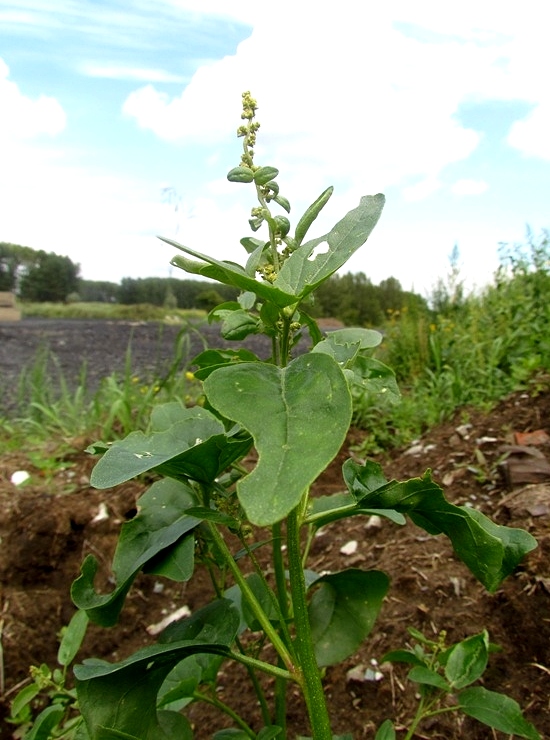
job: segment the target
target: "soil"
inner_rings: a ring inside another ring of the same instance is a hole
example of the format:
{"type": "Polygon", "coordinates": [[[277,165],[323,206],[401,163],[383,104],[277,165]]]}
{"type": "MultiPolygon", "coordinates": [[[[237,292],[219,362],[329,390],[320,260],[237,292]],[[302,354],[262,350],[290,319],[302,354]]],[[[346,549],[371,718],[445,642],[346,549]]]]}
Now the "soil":
{"type": "MultiPolygon", "coordinates": [[[[445,629],[450,643],[488,628],[491,640],[503,649],[492,655],[483,682],[486,688],[513,696],[542,736],[550,739],[550,473],[550,379],[542,377],[530,389],[510,395],[490,411],[463,409],[451,420],[427,432],[418,443],[380,459],[387,477],[402,479],[418,476],[429,466],[451,502],[478,507],[500,524],[521,527],[535,535],[539,545],[493,595],[486,592],[455,557],[447,539],[429,536],[414,526],[398,527],[385,520],[375,522],[359,517],[331,525],[313,544],[310,566],[315,570],[338,570],[348,567],[377,568],[389,573],[392,585],[374,629],[359,651],[342,665],[328,668],[324,679],[335,733],[351,732],[356,740],[375,737],[375,728],[390,717],[403,729],[415,710],[415,692],[402,665],[379,664],[381,680],[364,680],[366,670],[389,650],[401,648],[409,641],[409,625],[434,638],[445,629]],[[340,549],[354,539],[358,544],[355,552],[346,556],[340,549]]],[[[85,555],[92,552],[100,560],[105,580],[121,523],[132,517],[144,485],[134,481],[104,492],[90,488],[88,479],[95,460],[82,451],[91,440],[73,440],[60,458],[55,447],[46,452],[53,462],[45,471],[31,465],[24,450],[4,451],[0,459],[0,642],[2,707],[5,713],[12,697],[28,678],[29,665],[55,664],[58,632],[74,613],[68,593],[85,555]],[[23,469],[31,473],[30,483],[18,488],[10,481],[14,471],[23,469]]],[[[96,379],[122,366],[129,333],[133,332],[132,351],[137,371],[151,369],[159,362],[168,362],[177,328],[166,327],[159,345],[159,326],[118,324],[114,322],[24,322],[0,326],[0,365],[4,379],[15,377],[47,333],[65,371],[77,377],[79,363],[87,356],[97,370],[96,379]]],[[[199,571],[187,585],[144,576],[137,578],[117,627],[109,629],[91,628],[80,655],[118,661],[153,640],[147,629],[184,604],[193,612],[212,597],[206,576],[199,571]]],[[[472,720],[452,714],[438,716],[421,726],[417,738],[505,738],[472,720]]],[[[224,665],[219,696],[258,728],[257,704],[243,692],[244,676],[238,668],[224,665]]],[[[339,456],[318,482],[316,493],[325,494],[342,490],[341,465],[345,458],[359,455],[362,431],[352,430],[339,456]]],[[[209,738],[225,723],[206,706],[198,703],[188,711],[198,740],[209,738]]],[[[289,692],[288,737],[309,733],[300,697],[289,692]]],[[[13,727],[4,722],[0,727],[0,738],[13,738],[13,727]]]]}

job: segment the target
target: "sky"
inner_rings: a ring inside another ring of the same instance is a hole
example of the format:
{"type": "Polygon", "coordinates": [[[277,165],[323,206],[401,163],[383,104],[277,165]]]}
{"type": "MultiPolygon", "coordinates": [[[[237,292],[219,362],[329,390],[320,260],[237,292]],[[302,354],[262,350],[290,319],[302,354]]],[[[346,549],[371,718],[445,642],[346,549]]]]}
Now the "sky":
{"type": "Polygon", "coordinates": [[[250,90],[258,102],[259,135],[255,163],[278,167],[280,192],[290,200],[292,224],[328,185],[334,185],[335,193],[308,236],[321,236],[366,194],[385,193],[387,200],[381,219],[367,242],[343,270],[362,271],[375,283],[393,276],[407,289],[426,295],[449,274],[452,248],[458,246],[460,275],[469,288],[489,283],[498,264],[499,243],[524,243],[528,227],[535,235],[550,226],[550,47],[547,40],[547,8],[540,0],[481,0],[452,3],[439,0],[338,0],[279,0],[275,3],[193,0],[0,0],[0,240],[66,255],[80,265],[83,279],[120,281],[124,277],[188,277],[169,263],[176,250],[155,238],[160,234],[218,258],[245,263],[240,238],[251,234],[247,220],[255,203],[253,187],[227,182],[226,172],[239,163],[242,141],[236,137],[243,90],[250,90]]]}

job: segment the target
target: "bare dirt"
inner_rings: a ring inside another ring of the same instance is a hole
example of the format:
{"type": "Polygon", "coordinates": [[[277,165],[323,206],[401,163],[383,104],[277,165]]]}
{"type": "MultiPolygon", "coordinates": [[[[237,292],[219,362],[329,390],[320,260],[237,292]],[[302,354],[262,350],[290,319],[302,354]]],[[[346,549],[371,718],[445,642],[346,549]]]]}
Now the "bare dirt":
{"type": "MultiPolygon", "coordinates": [[[[510,395],[489,412],[464,409],[452,420],[428,432],[413,448],[397,451],[381,460],[387,477],[404,479],[421,475],[429,466],[451,502],[476,506],[499,523],[528,529],[540,544],[494,594],[488,594],[455,557],[449,543],[443,537],[430,537],[409,523],[404,529],[385,520],[373,527],[365,517],[332,524],[314,543],[310,566],[316,570],[339,570],[346,567],[378,568],[390,574],[392,584],[376,626],[361,649],[341,666],[327,668],[325,679],[335,733],[351,732],[356,740],[374,737],[376,727],[388,716],[404,727],[414,710],[414,689],[407,681],[405,667],[381,665],[381,681],[358,680],[375,659],[379,661],[386,651],[403,647],[408,639],[406,628],[411,625],[433,638],[446,629],[450,643],[487,628],[493,641],[503,649],[492,656],[483,680],[486,688],[506,693],[518,701],[543,738],[550,737],[550,478],[547,461],[550,457],[550,381],[543,377],[530,390],[510,395]],[[355,554],[345,556],[340,549],[352,539],[359,543],[355,554]],[[363,666],[350,677],[349,670],[363,666]]],[[[72,440],[73,447],[45,471],[31,465],[24,450],[4,452],[0,458],[0,585],[1,691],[4,710],[28,676],[29,665],[56,664],[57,634],[74,612],[68,593],[85,555],[93,552],[100,560],[105,580],[121,523],[132,517],[144,485],[134,482],[106,491],[91,490],[88,479],[95,460],[82,451],[90,440],[72,440]],[[9,481],[13,472],[22,468],[31,472],[31,482],[20,489],[9,481]]],[[[184,603],[193,611],[206,603],[212,594],[206,577],[200,572],[186,585],[144,576],[137,579],[117,627],[107,630],[92,627],[79,657],[94,656],[116,661],[152,641],[148,629],[184,603]]],[[[72,350],[63,360],[69,370],[94,346],[95,363],[111,373],[113,359],[105,361],[105,347],[124,347],[128,329],[94,321],[95,328],[68,333],[55,321],[48,326],[60,342],[71,343],[72,350]]],[[[420,728],[419,738],[505,738],[480,724],[454,715],[441,715],[420,728]]],[[[253,726],[258,727],[256,702],[243,691],[245,678],[238,668],[224,666],[219,696],[236,707],[253,726]]],[[[349,455],[356,455],[363,433],[353,429],[337,460],[321,478],[315,491],[326,494],[343,489],[340,466],[349,455]]],[[[6,334],[0,325],[0,369],[19,368],[30,352],[22,321],[6,348],[6,334]]],[[[193,705],[189,713],[199,740],[210,738],[221,725],[218,716],[202,705],[193,705]]],[[[309,732],[299,697],[290,692],[288,738],[309,732]]],[[[13,728],[5,722],[0,727],[0,738],[12,738],[13,728]]],[[[153,345],[159,332],[150,328],[153,345]]],[[[167,359],[165,346],[157,355],[167,359]]]]}

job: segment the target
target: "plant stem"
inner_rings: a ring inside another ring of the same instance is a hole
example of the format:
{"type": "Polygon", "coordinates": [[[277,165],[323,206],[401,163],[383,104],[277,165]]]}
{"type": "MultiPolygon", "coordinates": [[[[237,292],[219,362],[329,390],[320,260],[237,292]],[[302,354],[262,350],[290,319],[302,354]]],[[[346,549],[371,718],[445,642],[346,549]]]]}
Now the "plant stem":
{"type": "Polygon", "coordinates": [[[253,740],[256,738],[256,734],[233,709],[223,702],[216,698],[211,697],[196,690],[193,694],[193,698],[199,701],[203,701],[217,708],[229,716],[245,733],[249,737],[253,740]]]}
{"type": "Polygon", "coordinates": [[[291,673],[285,669],[246,655],[231,650],[230,658],[245,665],[245,666],[260,670],[273,676],[276,678],[280,678],[286,681],[293,679],[296,680],[296,675],[291,673]]]}
{"type": "Polygon", "coordinates": [[[222,536],[213,522],[207,522],[212,536],[217,545],[224,556],[225,561],[242,593],[243,597],[248,603],[254,615],[290,673],[294,676],[295,670],[292,658],[286,646],[266,615],[236,563],[222,536]]]}
{"type": "Polygon", "coordinates": [[[303,679],[303,690],[309,716],[313,740],[332,740],[331,727],[319,669],[316,662],[307,607],[306,594],[306,588],[302,564],[300,541],[300,533],[299,506],[290,513],[287,520],[287,537],[290,583],[296,634],[295,642],[303,679]]]}
{"type": "MultiPolygon", "coordinates": [[[[282,529],[281,522],[277,522],[272,526],[273,556],[273,563],[276,585],[277,598],[284,623],[286,624],[289,617],[288,598],[286,582],[285,568],[282,549],[282,529]]],[[[275,723],[282,728],[283,736],[286,736],[286,688],[287,682],[277,677],[275,685],[275,723]]]]}
{"type": "MultiPolygon", "coordinates": [[[[256,674],[256,666],[246,664],[245,666],[253,687],[255,693],[258,699],[260,706],[263,721],[265,726],[272,725],[269,707],[266,700],[265,694],[256,674]]],[[[235,637],[235,643],[241,656],[248,657],[242,644],[238,637],[235,637]]],[[[276,677],[276,680],[281,680],[280,677],[276,677]]],[[[239,662],[244,663],[241,659],[239,662]]],[[[261,670],[264,670],[263,665],[261,670]]]]}

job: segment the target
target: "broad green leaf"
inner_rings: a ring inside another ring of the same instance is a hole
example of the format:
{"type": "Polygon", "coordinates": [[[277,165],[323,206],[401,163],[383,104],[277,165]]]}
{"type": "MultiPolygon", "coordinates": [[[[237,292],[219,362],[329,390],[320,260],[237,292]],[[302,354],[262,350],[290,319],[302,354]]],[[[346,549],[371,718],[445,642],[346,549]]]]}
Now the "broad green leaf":
{"type": "Polygon", "coordinates": [[[64,717],[65,711],[62,706],[53,704],[45,708],[34,720],[31,731],[25,736],[26,740],[49,740],[52,736],[52,730],[57,727],[64,717]]]}
{"type": "Polygon", "coordinates": [[[312,292],[315,288],[346,263],[351,256],[363,245],[374,228],[381,214],[385,199],[383,195],[379,194],[374,196],[365,196],[361,198],[359,206],[351,211],[338,222],[328,234],[299,246],[284,263],[273,285],[283,293],[303,297],[312,292]],[[329,245],[327,251],[312,258],[315,248],[325,242],[329,245]]]}
{"type": "Polygon", "coordinates": [[[78,610],[73,615],[68,625],[64,628],[57,656],[58,663],[62,666],[68,666],[74,659],[80,647],[85,636],[89,620],[88,615],[83,610],[78,610]]]}
{"type": "Polygon", "coordinates": [[[222,423],[207,410],[199,407],[179,410],[179,420],[167,427],[167,417],[172,418],[177,404],[169,404],[169,410],[156,409],[154,419],[163,426],[149,434],[138,431],[132,433],[122,440],[115,441],[100,459],[92,472],[91,483],[96,488],[110,488],[143,473],[153,469],[162,474],[182,480],[189,479],[211,482],[234,460],[246,452],[251,442],[239,435],[237,430],[227,435],[222,423]]]}
{"type": "Polygon", "coordinates": [[[195,536],[191,533],[177,541],[175,544],[164,549],[150,560],[147,563],[143,568],[143,573],[158,575],[169,579],[176,582],[186,582],[193,576],[194,568],[195,536]]]}
{"type": "Polygon", "coordinates": [[[242,267],[233,263],[220,261],[184,246],[170,239],[159,237],[163,241],[201,261],[197,262],[178,256],[172,259],[171,264],[193,274],[199,274],[221,283],[237,287],[244,291],[251,291],[264,300],[270,301],[281,308],[297,302],[296,294],[287,292],[269,283],[257,280],[242,267]]]}
{"type": "MultiPolygon", "coordinates": [[[[151,414],[149,426],[151,432],[162,432],[167,430],[175,424],[184,421],[191,421],[197,417],[197,410],[188,409],[181,403],[176,401],[154,406],[151,414]]],[[[206,418],[201,415],[198,418],[206,418]]]]}
{"type": "Polygon", "coordinates": [[[379,727],[374,740],[396,740],[396,735],[395,730],[393,724],[390,720],[385,720],[380,727],[379,727]]]}
{"type": "Polygon", "coordinates": [[[344,479],[349,490],[356,499],[358,507],[374,509],[393,509],[410,517],[415,523],[431,534],[443,533],[450,539],[456,554],[490,592],[494,592],[505,577],[512,573],[524,555],[536,547],[536,540],[524,530],[497,525],[480,512],[468,507],[458,507],[447,501],[442,490],[431,478],[430,470],[422,477],[403,482],[382,482],[381,468],[372,463],[364,467],[349,459],[343,466],[344,479]],[[379,487],[373,490],[373,476],[379,480],[379,487]]]}
{"type": "MultiPolygon", "coordinates": [[[[173,740],[174,734],[167,735],[164,729],[168,724],[157,712],[157,694],[166,677],[179,662],[191,655],[201,653],[228,654],[228,646],[197,640],[189,640],[144,648],[120,663],[113,664],[100,660],[88,660],[74,668],[79,706],[87,727],[91,740],[102,738],[125,737],[116,733],[144,740],[173,740]]],[[[171,717],[169,724],[178,721],[171,717]]],[[[185,723],[180,723],[181,728],[186,728],[185,723]]]]}
{"type": "MultiPolygon", "coordinates": [[[[240,625],[240,615],[231,601],[227,599],[219,599],[202,608],[189,617],[169,625],[159,637],[159,642],[163,644],[191,639],[229,645],[233,642],[240,625]]],[[[191,697],[196,688],[202,683],[214,683],[220,665],[224,658],[219,655],[203,653],[190,656],[177,664],[166,678],[159,692],[159,706],[164,706],[187,697],[191,697]]]]}
{"type": "Polygon", "coordinates": [[[359,355],[354,362],[350,369],[353,373],[353,382],[355,386],[368,393],[384,394],[390,403],[398,403],[401,398],[400,391],[396,379],[394,371],[383,363],[374,358],[362,355],[359,355]]]}
{"type": "Polygon", "coordinates": [[[218,368],[228,364],[235,364],[241,362],[252,362],[259,361],[258,357],[250,351],[245,349],[237,350],[207,350],[201,353],[192,360],[191,365],[193,366],[197,365],[199,369],[194,372],[195,377],[203,381],[213,371],[218,368]]]}
{"type": "Polygon", "coordinates": [[[482,687],[474,687],[465,689],[459,693],[457,697],[460,709],[466,714],[499,731],[531,740],[540,740],[541,737],[535,727],[523,717],[520,707],[515,700],[505,695],[489,691],[482,687]]]}
{"type": "Polygon", "coordinates": [[[234,728],[227,728],[217,732],[212,736],[212,740],[250,740],[250,735],[242,729],[234,728]]]}
{"type": "Polygon", "coordinates": [[[327,332],[327,336],[326,341],[334,345],[359,344],[359,350],[370,349],[379,346],[382,340],[382,335],[379,331],[357,327],[348,327],[327,332]]]}
{"type": "Polygon", "coordinates": [[[232,341],[242,340],[251,334],[257,333],[259,328],[259,320],[241,307],[238,302],[233,304],[223,304],[212,311],[210,316],[216,320],[221,322],[221,334],[223,338],[232,341]]]}
{"type": "Polygon", "coordinates": [[[258,525],[270,525],[282,519],[298,504],[306,490],[335,457],[345,439],[351,417],[351,400],[346,381],[336,362],[326,355],[306,355],[298,358],[282,369],[263,363],[246,363],[219,368],[204,381],[205,393],[211,405],[223,415],[239,423],[253,436],[259,457],[256,468],[237,483],[237,493],[250,521],[258,525]]]}
{"type": "Polygon", "coordinates": [[[428,685],[446,692],[450,692],[451,688],[447,682],[435,671],[425,666],[419,665],[415,665],[410,671],[408,675],[409,680],[419,684],[428,685]]]}
{"type": "Polygon", "coordinates": [[[116,587],[110,594],[97,594],[94,588],[94,580],[98,566],[97,560],[92,556],[88,556],[82,564],[80,577],[74,581],[71,590],[71,597],[78,608],[86,610],[91,620],[104,626],[109,626],[116,623],[126,595],[138,572],[154,559],[164,553],[200,523],[200,519],[186,515],[185,510],[197,503],[192,489],[186,484],[170,479],[164,479],[153,484],[138,502],[139,512],[133,519],[123,525],[113,561],[112,568],[116,587]]]}
{"type": "Polygon", "coordinates": [[[356,569],[349,569],[323,576],[314,583],[317,588],[312,596],[309,608],[309,614],[316,658],[319,666],[327,666],[340,662],[354,653],[370,632],[379,613],[383,599],[389,587],[388,575],[380,571],[363,571],[356,569]]]}
{"type": "Polygon", "coordinates": [[[445,675],[454,690],[462,689],[479,679],[487,668],[489,643],[488,634],[485,629],[483,632],[466,639],[452,646],[448,654],[445,665],[445,675]]]}

